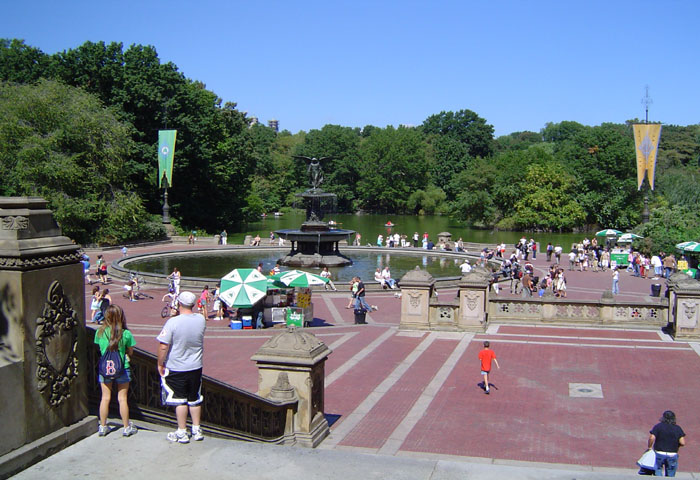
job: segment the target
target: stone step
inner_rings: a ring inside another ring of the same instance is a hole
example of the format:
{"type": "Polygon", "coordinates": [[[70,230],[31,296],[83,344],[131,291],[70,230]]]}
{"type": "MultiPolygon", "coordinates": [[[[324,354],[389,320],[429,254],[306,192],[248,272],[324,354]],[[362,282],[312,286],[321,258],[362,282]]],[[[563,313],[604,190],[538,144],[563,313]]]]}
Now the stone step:
{"type": "Polygon", "coordinates": [[[94,476],[98,478],[109,478],[116,472],[125,472],[129,478],[138,479],[200,477],[205,478],[268,479],[343,480],[400,479],[404,480],[453,479],[568,479],[613,479],[636,478],[632,470],[618,470],[522,462],[499,461],[490,459],[461,459],[457,457],[437,456],[430,458],[417,458],[410,456],[391,456],[347,450],[308,449],[299,447],[256,444],[206,437],[203,441],[186,444],[174,444],[167,441],[163,429],[154,425],[135,422],[141,428],[136,435],[123,438],[120,427],[104,437],[98,437],[96,433],[14,476],[18,480],[43,480],[49,476],[53,480],[71,479],[81,476],[94,476]]]}

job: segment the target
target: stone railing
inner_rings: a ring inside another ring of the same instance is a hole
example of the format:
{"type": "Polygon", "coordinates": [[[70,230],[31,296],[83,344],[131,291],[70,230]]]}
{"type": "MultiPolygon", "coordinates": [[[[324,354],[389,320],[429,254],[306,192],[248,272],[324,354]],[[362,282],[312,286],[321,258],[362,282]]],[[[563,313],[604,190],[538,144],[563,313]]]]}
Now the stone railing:
{"type": "MultiPolygon", "coordinates": [[[[552,296],[520,298],[493,297],[489,295],[491,272],[476,266],[471,272],[463,276],[459,282],[457,296],[453,298],[437,297],[435,293],[435,279],[426,272],[418,268],[408,273],[401,279],[402,303],[400,328],[419,330],[443,330],[483,332],[490,323],[551,324],[650,328],[660,328],[675,323],[667,298],[642,298],[635,302],[623,301],[613,297],[608,291],[598,300],[584,300],[557,298],[552,296]]],[[[683,334],[690,338],[700,332],[696,305],[700,305],[700,300],[690,299],[693,292],[687,294],[680,302],[675,299],[691,287],[682,290],[675,288],[676,293],[671,300],[680,304],[688,320],[681,324],[683,334]]],[[[700,287],[696,296],[700,299],[700,287]]]]}
{"type": "Polygon", "coordinates": [[[599,300],[580,300],[536,297],[529,299],[496,298],[490,297],[488,304],[488,321],[500,323],[548,323],[590,325],[603,325],[621,327],[665,327],[668,322],[669,311],[667,302],[661,301],[655,303],[641,302],[626,302],[603,298],[599,300]]]}
{"type": "MultiPolygon", "coordinates": [[[[203,380],[202,389],[204,400],[202,411],[202,423],[207,432],[218,436],[256,442],[273,443],[294,443],[294,425],[293,418],[298,402],[297,398],[280,402],[267,399],[205,376],[203,380]]],[[[173,407],[163,406],[161,402],[160,378],[157,368],[157,360],[155,356],[136,347],[130,360],[132,379],[129,391],[130,414],[132,418],[144,420],[176,427],[176,421],[173,407]]],[[[91,407],[96,409],[100,400],[100,387],[97,380],[97,365],[99,358],[99,348],[93,343],[95,331],[87,328],[88,358],[88,397],[91,407]]],[[[113,407],[117,408],[114,400],[113,407]]]]}

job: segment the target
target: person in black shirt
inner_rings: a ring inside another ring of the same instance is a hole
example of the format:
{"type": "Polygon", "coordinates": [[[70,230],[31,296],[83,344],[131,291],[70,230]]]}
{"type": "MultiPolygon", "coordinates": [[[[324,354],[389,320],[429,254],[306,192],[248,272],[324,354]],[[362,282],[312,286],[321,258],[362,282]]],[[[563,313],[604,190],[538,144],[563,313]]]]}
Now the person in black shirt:
{"type": "Polygon", "coordinates": [[[681,427],[676,424],[676,417],[673,411],[668,410],[663,413],[659,423],[652,428],[648,441],[648,449],[653,448],[656,454],[656,467],[655,476],[662,476],[665,468],[665,476],[673,477],[676,473],[678,462],[678,451],[681,446],[685,446],[685,434],[681,427]]]}

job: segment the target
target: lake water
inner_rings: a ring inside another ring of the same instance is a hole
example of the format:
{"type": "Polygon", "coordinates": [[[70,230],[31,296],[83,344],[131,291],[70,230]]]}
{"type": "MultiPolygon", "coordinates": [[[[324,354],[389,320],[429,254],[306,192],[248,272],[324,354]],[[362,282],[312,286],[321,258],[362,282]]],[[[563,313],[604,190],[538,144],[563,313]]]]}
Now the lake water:
{"type": "MultiPolygon", "coordinates": [[[[562,234],[546,233],[538,234],[509,231],[495,231],[474,229],[463,226],[446,216],[370,215],[337,214],[328,216],[323,220],[335,220],[340,228],[358,231],[362,236],[362,245],[376,245],[377,236],[397,233],[404,234],[409,238],[417,231],[421,237],[425,231],[435,243],[439,233],[450,232],[454,241],[461,237],[465,242],[486,243],[493,244],[503,242],[511,246],[523,236],[534,239],[540,243],[542,250],[550,240],[555,246],[558,242],[567,252],[572,242],[579,242],[587,235],[570,233],[562,234]],[[389,222],[395,225],[391,229],[384,226],[389,222]]],[[[130,262],[125,268],[155,273],[169,274],[175,266],[187,277],[220,278],[235,268],[254,268],[261,262],[266,274],[288,250],[264,249],[254,252],[213,252],[205,254],[184,254],[178,257],[166,256],[130,262]]],[[[385,252],[356,251],[348,254],[354,262],[351,266],[331,269],[334,281],[345,283],[355,275],[371,280],[377,267],[390,266],[393,277],[399,279],[408,271],[419,266],[435,277],[459,276],[459,259],[426,254],[422,249],[413,250],[414,255],[404,255],[386,248],[385,252]]],[[[259,234],[263,245],[269,245],[269,235],[271,231],[298,228],[305,219],[303,213],[275,217],[271,215],[247,226],[245,232],[229,232],[229,244],[242,244],[245,236],[259,234]]],[[[319,269],[309,268],[305,270],[318,273],[319,269]]]]}
{"type": "MultiPolygon", "coordinates": [[[[546,233],[536,234],[529,232],[480,230],[467,227],[446,216],[379,215],[373,214],[364,215],[344,214],[326,215],[325,221],[333,220],[338,222],[340,228],[358,231],[362,236],[363,245],[369,243],[376,244],[377,236],[397,233],[407,235],[409,239],[416,231],[422,236],[427,231],[432,240],[437,244],[437,235],[442,232],[450,232],[454,241],[461,237],[465,242],[486,243],[494,243],[504,242],[508,245],[512,245],[522,237],[533,238],[538,241],[543,249],[550,241],[555,245],[558,241],[566,251],[572,242],[579,242],[585,237],[592,238],[593,234],[553,233],[546,233]],[[390,220],[395,226],[390,229],[383,226],[390,220]]],[[[298,228],[305,219],[304,214],[286,214],[280,217],[269,216],[259,221],[248,225],[245,232],[233,233],[229,232],[229,243],[242,243],[246,234],[254,235],[259,234],[264,240],[269,237],[270,231],[289,228],[298,228]]]]}

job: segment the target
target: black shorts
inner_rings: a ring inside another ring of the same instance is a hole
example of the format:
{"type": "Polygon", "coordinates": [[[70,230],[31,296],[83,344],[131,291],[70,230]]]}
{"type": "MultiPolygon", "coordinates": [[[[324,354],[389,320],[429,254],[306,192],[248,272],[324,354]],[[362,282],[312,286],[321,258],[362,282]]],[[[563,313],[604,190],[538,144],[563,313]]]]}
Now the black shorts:
{"type": "Polygon", "coordinates": [[[161,395],[163,404],[174,406],[188,404],[186,405],[195,406],[201,404],[203,400],[201,393],[202,373],[202,368],[196,370],[180,372],[166,370],[166,375],[161,378],[161,395]]]}

